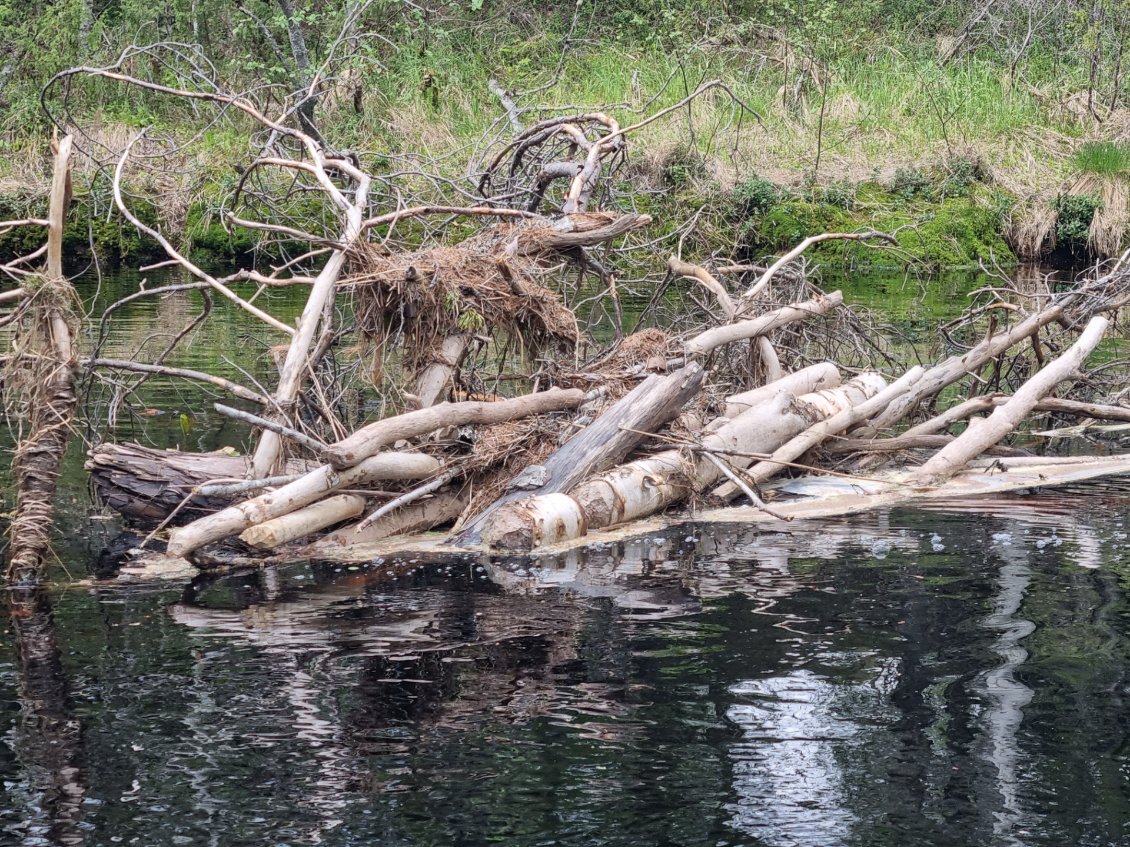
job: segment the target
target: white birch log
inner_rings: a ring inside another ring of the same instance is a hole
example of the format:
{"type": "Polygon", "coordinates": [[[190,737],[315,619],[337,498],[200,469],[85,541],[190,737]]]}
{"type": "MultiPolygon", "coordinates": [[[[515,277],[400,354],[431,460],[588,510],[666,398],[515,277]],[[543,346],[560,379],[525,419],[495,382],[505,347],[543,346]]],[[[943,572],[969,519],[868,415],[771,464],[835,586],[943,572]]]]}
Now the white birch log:
{"type": "Polygon", "coordinates": [[[725,416],[732,419],[782,391],[798,396],[825,389],[838,387],[841,383],[841,376],[836,366],[830,363],[820,363],[808,367],[752,390],[733,395],[727,398],[725,408],[725,416]]]}
{"type": "MultiPolygon", "coordinates": [[[[769,459],[757,462],[743,474],[746,482],[756,484],[767,480],[787,467],[787,463],[791,463],[829,437],[840,433],[854,425],[875,415],[895,399],[911,389],[924,373],[924,368],[917,365],[893,383],[863,402],[853,405],[819,421],[775,450],[769,459]]],[[[715,495],[724,500],[731,500],[741,492],[738,486],[729,481],[714,491],[715,495]]],[[[805,402],[803,396],[797,402],[805,402]]]]}
{"type": "Polygon", "coordinates": [[[337,495],[320,501],[293,512],[249,528],[239,536],[243,542],[258,549],[271,549],[360,515],[365,507],[365,498],[355,495],[337,495]]]}
{"type": "Polygon", "coordinates": [[[319,500],[335,489],[353,487],[383,480],[407,480],[427,478],[439,470],[440,462],[431,456],[413,453],[384,453],[370,458],[347,470],[339,472],[327,465],[321,466],[294,481],[275,490],[204,517],[173,531],[168,544],[169,556],[184,557],[201,546],[240,533],[257,524],[285,515],[319,500]]]}
{"type": "Polygon", "coordinates": [[[383,517],[362,529],[357,522],[322,537],[303,548],[301,553],[315,557],[321,555],[331,555],[333,550],[374,543],[393,536],[408,533],[421,532],[453,522],[465,509],[469,501],[468,491],[446,491],[426,500],[413,503],[383,517]]]}
{"type": "Polygon", "coordinates": [[[578,389],[552,389],[548,391],[492,402],[471,401],[454,403],[446,402],[375,422],[358,430],[346,438],[328,447],[325,452],[330,464],[337,469],[348,468],[399,440],[417,437],[445,427],[473,424],[484,425],[497,424],[534,415],[574,408],[584,400],[584,392],[578,389]]]}
{"type": "Polygon", "coordinates": [[[960,436],[937,453],[914,472],[913,479],[920,484],[932,484],[949,478],[987,448],[996,444],[1015,429],[1022,419],[1048,394],[1060,383],[1075,377],[1085,360],[1101,341],[1109,323],[1108,319],[1102,316],[1095,316],[1089,322],[1075,343],[1061,356],[1048,364],[1022,385],[1009,401],[995,409],[989,417],[969,426],[960,436]]]}
{"type": "MultiPolygon", "coordinates": [[[[527,498],[498,511],[483,529],[482,538],[488,546],[509,549],[531,549],[539,543],[557,542],[579,537],[588,531],[651,515],[715,483],[723,475],[718,466],[700,454],[688,456],[683,450],[673,449],[629,463],[583,482],[564,499],[559,495],[527,498]]],[[[863,374],[842,387],[806,395],[800,400],[785,392],[778,392],[769,399],[703,437],[702,449],[721,455],[733,467],[747,467],[754,457],[739,454],[767,454],[819,420],[873,396],[885,387],[885,381],[877,374],[863,374]]]]}

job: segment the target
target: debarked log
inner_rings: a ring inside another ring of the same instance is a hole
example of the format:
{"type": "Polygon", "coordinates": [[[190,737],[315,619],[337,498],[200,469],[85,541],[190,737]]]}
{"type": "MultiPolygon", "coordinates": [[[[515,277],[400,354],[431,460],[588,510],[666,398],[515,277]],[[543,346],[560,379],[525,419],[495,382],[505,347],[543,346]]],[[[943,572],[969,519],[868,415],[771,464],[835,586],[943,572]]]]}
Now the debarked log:
{"type": "Polygon", "coordinates": [[[365,508],[365,497],[347,494],[330,497],[290,513],[249,528],[240,535],[240,541],[258,549],[272,549],[360,515],[365,508]]]}
{"type": "MultiPolygon", "coordinates": [[[[609,408],[594,421],[571,438],[544,462],[546,480],[538,489],[539,493],[547,494],[567,491],[592,474],[609,468],[624,460],[642,440],[675,418],[687,402],[698,393],[705,379],[705,371],[694,362],[666,376],[652,375],[609,408]]],[[[530,497],[529,491],[514,491],[504,495],[467,523],[448,541],[463,546],[479,543],[482,529],[493,513],[507,504],[530,497]]]]}
{"type": "Polygon", "coordinates": [[[361,527],[360,522],[342,528],[322,537],[302,548],[301,553],[314,558],[321,556],[332,556],[335,550],[348,549],[359,545],[377,542],[395,535],[425,531],[451,523],[464,511],[469,501],[469,491],[465,488],[460,491],[443,491],[428,499],[408,505],[382,517],[367,526],[361,527]]]}
{"type": "Polygon", "coordinates": [[[761,403],[771,398],[774,394],[785,391],[797,396],[825,389],[838,387],[841,383],[841,374],[833,363],[824,362],[809,366],[758,388],[727,397],[725,408],[725,417],[732,419],[761,403]]]}
{"type": "Polygon", "coordinates": [[[1011,399],[995,409],[987,419],[971,423],[962,435],[946,446],[914,472],[914,478],[919,483],[931,484],[946,480],[988,447],[994,445],[1014,430],[1023,418],[1048,394],[1061,382],[1076,377],[1082,364],[1101,341],[1110,321],[1102,316],[1094,316],[1089,322],[1075,343],[1061,356],[1040,370],[1017,390],[1011,399]]]}
{"type": "Polygon", "coordinates": [[[503,549],[529,549],[578,537],[591,530],[648,516],[712,485],[723,475],[720,469],[700,453],[709,452],[723,457],[733,467],[746,467],[752,460],[751,454],[768,454],[812,424],[874,396],[887,385],[879,374],[862,374],[840,388],[805,395],[797,398],[783,391],[704,436],[698,453],[674,449],[623,465],[582,483],[568,494],[539,495],[512,504],[498,511],[483,529],[482,538],[488,546],[503,549]]]}
{"type": "Polygon", "coordinates": [[[204,545],[240,533],[255,525],[290,513],[319,500],[336,489],[353,487],[386,480],[409,480],[426,478],[439,470],[440,461],[431,456],[418,453],[383,453],[371,457],[349,469],[339,472],[328,466],[321,466],[294,481],[275,490],[209,515],[172,532],[168,546],[169,556],[184,557],[204,545]]]}
{"type": "Polygon", "coordinates": [[[399,440],[417,437],[445,427],[473,424],[484,425],[497,424],[530,416],[569,409],[580,405],[584,398],[584,392],[578,389],[552,389],[547,391],[494,402],[469,401],[453,403],[447,402],[378,421],[361,428],[346,438],[328,447],[326,453],[329,463],[337,470],[348,468],[399,440]]]}

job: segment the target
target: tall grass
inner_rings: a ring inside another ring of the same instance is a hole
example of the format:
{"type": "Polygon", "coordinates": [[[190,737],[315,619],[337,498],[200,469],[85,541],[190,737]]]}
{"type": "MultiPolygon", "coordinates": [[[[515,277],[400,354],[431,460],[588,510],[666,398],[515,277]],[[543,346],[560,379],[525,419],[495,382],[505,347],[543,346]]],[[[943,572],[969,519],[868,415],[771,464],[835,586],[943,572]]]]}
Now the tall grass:
{"type": "Polygon", "coordinates": [[[1082,173],[1104,176],[1121,176],[1130,174],[1130,145],[1111,141],[1087,141],[1075,150],[1071,157],[1071,164],[1074,169],[1082,173]]]}

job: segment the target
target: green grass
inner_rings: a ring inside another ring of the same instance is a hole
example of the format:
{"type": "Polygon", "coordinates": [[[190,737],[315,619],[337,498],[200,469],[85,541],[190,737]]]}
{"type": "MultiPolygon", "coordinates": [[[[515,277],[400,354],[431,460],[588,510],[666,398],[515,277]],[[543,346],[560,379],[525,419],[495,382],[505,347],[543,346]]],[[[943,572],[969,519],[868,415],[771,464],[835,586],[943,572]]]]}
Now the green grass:
{"type": "Polygon", "coordinates": [[[1130,174],[1130,144],[1105,141],[1087,141],[1072,154],[1071,164],[1076,171],[1102,176],[1117,176],[1130,174]]]}

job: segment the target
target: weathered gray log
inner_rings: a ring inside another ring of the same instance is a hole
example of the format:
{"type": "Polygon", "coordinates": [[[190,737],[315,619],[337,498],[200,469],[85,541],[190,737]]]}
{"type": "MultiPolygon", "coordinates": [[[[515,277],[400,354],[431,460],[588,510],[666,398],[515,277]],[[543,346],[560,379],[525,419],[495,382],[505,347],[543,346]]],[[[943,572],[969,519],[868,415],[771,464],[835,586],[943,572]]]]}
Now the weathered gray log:
{"type": "Polygon", "coordinates": [[[530,416],[573,408],[582,402],[585,393],[577,389],[552,389],[548,391],[494,402],[471,401],[454,403],[447,402],[371,423],[327,448],[326,454],[331,465],[338,470],[350,467],[399,440],[416,437],[450,426],[497,424],[530,416]]]}
{"type": "MultiPolygon", "coordinates": [[[[167,518],[193,490],[210,481],[244,479],[250,467],[249,458],[218,451],[201,454],[158,450],[134,444],[116,444],[106,443],[91,449],[85,465],[99,500],[129,521],[146,525],[159,523],[167,518]]],[[[178,515],[184,522],[224,508],[235,499],[231,496],[207,496],[196,494],[185,503],[178,515]]],[[[287,466],[288,473],[303,473],[311,467],[311,463],[301,460],[289,460],[287,466]]]]}
{"type": "MultiPolygon", "coordinates": [[[[821,449],[831,454],[839,455],[855,453],[889,453],[920,449],[929,449],[936,450],[946,446],[954,440],[954,436],[942,434],[922,434],[918,435],[905,435],[884,439],[866,439],[844,438],[830,439],[821,449]]],[[[1016,457],[1031,456],[1032,452],[1019,448],[1013,448],[996,445],[985,449],[984,454],[992,456],[1016,457]]]]}
{"type": "MultiPolygon", "coordinates": [[[[649,433],[653,433],[678,416],[682,408],[701,388],[706,374],[698,364],[691,363],[666,376],[652,375],[608,409],[597,419],[571,438],[545,462],[546,482],[537,489],[537,493],[544,494],[567,491],[590,475],[611,467],[622,461],[649,433]]],[[[470,546],[480,543],[482,529],[495,512],[508,504],[532,496],[529,490],[506,493],[463,527],[448,542],[462,546],[470,546]]]]}

